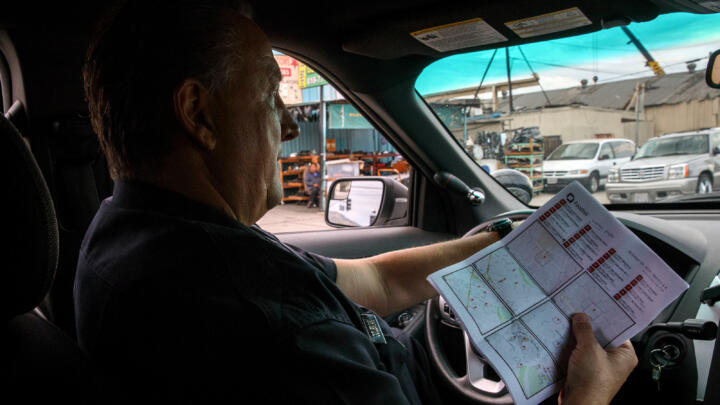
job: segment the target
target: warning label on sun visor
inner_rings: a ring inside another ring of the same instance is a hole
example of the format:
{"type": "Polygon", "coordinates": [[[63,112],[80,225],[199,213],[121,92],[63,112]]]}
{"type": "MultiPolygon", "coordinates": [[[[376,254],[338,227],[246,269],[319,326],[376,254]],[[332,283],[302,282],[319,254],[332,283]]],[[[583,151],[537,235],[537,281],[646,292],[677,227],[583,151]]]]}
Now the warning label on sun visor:
{"type": "Polygon", "coordinates": [[[488,24],[481,18],[473,19],[434,27],[410,33],[417,40],[436,51],[443,52],[479,46],[506,41],[508,39],[488,24]]]}
{"type": "Polygon", "coordinates": [[[551,33],[563,31],[592,24],[592,22],[576,7],[532,17],[526,18],[505,23],[505,25],[522,38],[526,38],[538,36],[551,33]]]}

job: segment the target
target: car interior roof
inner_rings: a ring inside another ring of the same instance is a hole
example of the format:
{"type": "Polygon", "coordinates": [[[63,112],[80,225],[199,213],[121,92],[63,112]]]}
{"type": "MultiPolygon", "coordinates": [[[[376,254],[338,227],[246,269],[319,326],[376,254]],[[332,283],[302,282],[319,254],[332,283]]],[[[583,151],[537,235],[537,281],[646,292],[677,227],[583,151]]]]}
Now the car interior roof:
{"type": "MultiPolygon", "coordinates": [[[[256,21],[270,37],[273,46],[315,66],[333,82],[340,83],[348,90],[363,93],[373,93],[401,83],[412,84],[424,67],[436,60],[455,53],[509,46],[581,34],[636,21],[648,21],[663,13],[682,11],[709,12],[696,4],[685,0],[652,0],[634,1],[612,0],[601,2],[585,0],[581,1],[472,1],[404,0],[363,2],[363,4],[322,1],[310,5],[300,2],[279,3],[250,0],[256,21]],[[505,42],[447,52],[437,52],[411,37],[410,32],[477,17],[482,18],[509,40],[505,42]],[[565,31],[523,39],[504,26],[504,22],[565,9],[576,6],[592,21],[591,25],[565,31]]],[[[27,93],[36,104],[29,109],[36,115],[61,115],[84,109],[80,72],[85,49],[93,26],[108,5],[115,2],[89,0],[49,3],[32,0],[4,5],[0,18],[0,29],[6,29],[14,41],[23,66],[27,93]]]]}

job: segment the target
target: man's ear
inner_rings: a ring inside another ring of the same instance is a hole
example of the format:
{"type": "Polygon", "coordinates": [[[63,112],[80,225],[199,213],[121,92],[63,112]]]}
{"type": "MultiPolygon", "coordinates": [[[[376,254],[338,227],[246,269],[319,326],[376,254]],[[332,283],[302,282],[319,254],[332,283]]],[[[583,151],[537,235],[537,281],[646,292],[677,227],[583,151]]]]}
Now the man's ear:
{"type": "Polygon", "coordinates": [[[175,90],[173,94],[174,112],[180,126],[184,129],[188,136],[201,147],[209,151],[214,150],[217,142],[217,136],[209,107],[209,91],[203,84],[194,79],[185,79],[175,90]]]}

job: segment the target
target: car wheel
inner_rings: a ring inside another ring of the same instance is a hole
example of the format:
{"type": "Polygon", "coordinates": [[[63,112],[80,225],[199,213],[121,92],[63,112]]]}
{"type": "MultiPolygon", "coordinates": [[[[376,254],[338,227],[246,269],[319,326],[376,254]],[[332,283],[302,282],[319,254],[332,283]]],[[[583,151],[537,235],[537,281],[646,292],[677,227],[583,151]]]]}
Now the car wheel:
{"type": "Polygon", "coordinates": [[[599,189],[599,177],[597,173],[593,172],[590,176],[587,183],[587,188],[590,193],[596,193],[599,189]]]}
{"type": "Polygon", "coordinates": [[[709,174],[705,173],[700,175],[698,181],[696,191],[698,194],[702,194],[711,193],[713,190],[712,183],[712,179],[709,174]]]}

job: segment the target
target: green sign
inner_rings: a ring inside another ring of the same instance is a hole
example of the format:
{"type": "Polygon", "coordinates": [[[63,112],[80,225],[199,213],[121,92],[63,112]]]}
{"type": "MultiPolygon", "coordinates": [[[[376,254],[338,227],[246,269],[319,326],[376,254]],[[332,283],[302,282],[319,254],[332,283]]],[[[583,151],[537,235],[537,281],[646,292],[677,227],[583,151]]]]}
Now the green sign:
{"type": "Polygon", "coordinates": [[[321,86],[327,84],[327,81],[323,78],[316,72],[306,65],[301,63],[300,62],[298,69],[298,84],[300,89],[321,86]]]}
{"type": "Polygon", "coordinates": [[[367,120],[350,104],[328,104],[327,107],[329,115],[328,124],[328,128],[333,129],[371,129],[373,128],[367,120]]]}

